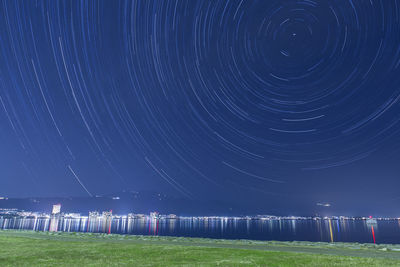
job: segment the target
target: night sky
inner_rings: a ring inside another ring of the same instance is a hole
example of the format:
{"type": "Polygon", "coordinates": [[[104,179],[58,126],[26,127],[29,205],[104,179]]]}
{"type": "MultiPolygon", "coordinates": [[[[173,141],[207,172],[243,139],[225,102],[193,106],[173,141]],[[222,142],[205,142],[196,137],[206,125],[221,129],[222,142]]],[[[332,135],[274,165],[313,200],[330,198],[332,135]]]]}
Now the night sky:
{"type": "Polygon", "coordinates": [[[283,203],[306,200],[310,206],[322,201],[332,203],[373,201],[381,205],[397,207],[400,194],[400,1],[373,0],[291,1],[282,0],[254,1],[105,1],[5,1],[0,1],[0,195],[12,197],[41,196],[92,196],[128,190],[160,192],[192,200],[218,199],[233,203],[247,202],[262,206],[272,200],[283,203]]]}

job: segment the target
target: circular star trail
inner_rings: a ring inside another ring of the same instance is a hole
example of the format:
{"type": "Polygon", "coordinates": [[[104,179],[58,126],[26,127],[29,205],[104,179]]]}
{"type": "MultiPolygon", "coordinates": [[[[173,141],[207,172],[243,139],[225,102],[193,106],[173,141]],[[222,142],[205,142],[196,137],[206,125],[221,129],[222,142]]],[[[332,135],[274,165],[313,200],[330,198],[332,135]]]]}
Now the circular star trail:
{"type": "Polygon", "coordinates": [[[400,127],[400,45],[400,1],[286,1],[71,1],[5,1],[1,3],[0,34],[0,107],[1,142],[5,148],[0,154],[4,165],[7,189],[17,192],[18,183],[30,184],[38,193],[46,187],[68,194],[95,194],[130,188],[171,189],[186,197],[195,198],[203,192],[199,188],[217,193],[234,188],[249,188],[283,193],[310,173],[317,171],[328,171],[362,161],[381,152],[396,153],[400,127]]]}

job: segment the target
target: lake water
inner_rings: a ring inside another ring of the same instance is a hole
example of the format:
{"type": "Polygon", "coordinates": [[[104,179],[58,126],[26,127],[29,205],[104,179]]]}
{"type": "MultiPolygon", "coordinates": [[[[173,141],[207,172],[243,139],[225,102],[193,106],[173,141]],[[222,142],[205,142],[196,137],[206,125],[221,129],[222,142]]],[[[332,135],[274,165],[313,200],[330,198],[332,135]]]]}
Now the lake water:
{"type": "Polygon", "coordinates": [[[234,239],[272,240],[285,241],[308,241],[377,243],[400,244],[400,220],[395,219],[389,220],[379,220],[375,223],[367,223],[366,220],[340,219],[280,219],[272,220],[229,218],[198,218],[154,219],[147,217],[139,218],[117,217],[75,217],[71,218],[59,217],[46,218],[24,217],[0,217],[0,229],[18,229],[42,231],[89,232],[111,233],[139,235],[155,235],[211,238],[234,239]]]}

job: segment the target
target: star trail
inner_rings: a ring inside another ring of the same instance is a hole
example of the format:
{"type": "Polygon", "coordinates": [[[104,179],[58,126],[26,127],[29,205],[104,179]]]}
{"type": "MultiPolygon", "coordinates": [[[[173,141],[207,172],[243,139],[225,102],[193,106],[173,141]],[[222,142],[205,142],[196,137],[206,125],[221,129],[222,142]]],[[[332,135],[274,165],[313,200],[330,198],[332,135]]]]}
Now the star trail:
{"type": "Polygon", "coordinates": [[[310,0],[232,1],[16,1],[1,1],[0,10],[0,194],[15,196],[95,195],[128,190],[148,190],[166,192],[190,199],[219,198],[235,201],[253,196],[261,201],[268,197],[284,200],[289,196],[299,198],[308,197],[315,201],[334,201],[347,194],[359,197],[373,193],[378,198],[397,197],[399,163],[400,119],[400,1],[369,0],[314,1],[310,0]]]}

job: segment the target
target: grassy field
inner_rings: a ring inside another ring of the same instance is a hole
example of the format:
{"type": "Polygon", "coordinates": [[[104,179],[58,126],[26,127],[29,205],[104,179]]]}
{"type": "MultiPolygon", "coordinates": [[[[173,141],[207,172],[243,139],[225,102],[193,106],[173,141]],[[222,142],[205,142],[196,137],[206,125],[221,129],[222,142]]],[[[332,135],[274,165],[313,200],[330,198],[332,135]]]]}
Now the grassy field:
{"type": "Polygon", "coordinates": [[[51,233],[24,231],[0,231],[0,266],[400,266],[400,254],[398,246],[384,245],[337,243],[287,242],[232,240],[219,240],[192,238],[158,237],[71,233],[51,233]]]}

